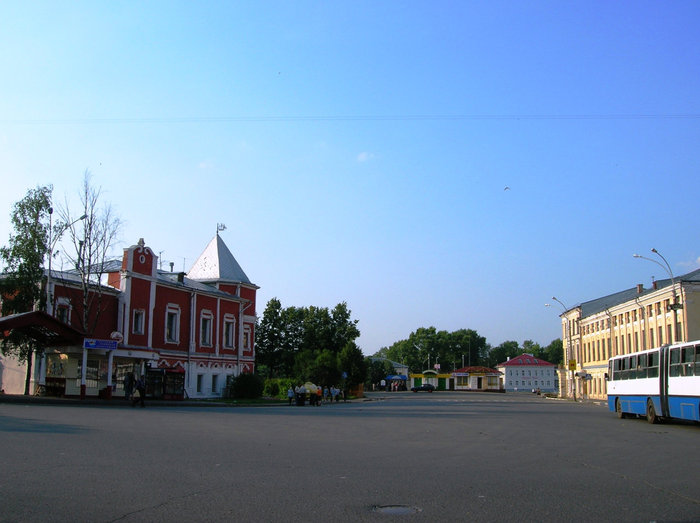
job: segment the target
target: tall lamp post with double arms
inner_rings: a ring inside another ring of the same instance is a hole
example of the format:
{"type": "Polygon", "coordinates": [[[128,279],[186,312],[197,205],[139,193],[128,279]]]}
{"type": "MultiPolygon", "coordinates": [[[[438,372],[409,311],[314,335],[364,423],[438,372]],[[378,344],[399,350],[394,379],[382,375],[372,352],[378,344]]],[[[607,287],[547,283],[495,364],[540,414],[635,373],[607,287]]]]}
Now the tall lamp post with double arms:
{"type": "Polygon", "coordinates": [[[680,335],[681,340],[678,340],[678,323],[677,318],[678,310],[683,308],[683,304],[678,302],[678,297],[676,291],[676,282],[673,273],[669,264],[665,257],[654,248],[652,248],[651,252],[657,255],[664,262],[663,264],[657,260],[637,254],[633,254],[633,257],[646,260],[659,265],[670,277],[672,284],[672,302],[669,306],[669,309],[673,311],[673,319],[672,340],[668,340],[673,343],[684,340],[682,331],[680,335]]]}
{"type": "MultiPolygon", "coordinates": [[[[569,308],[561,301],[554,296],[551,299],[561,305],[564,311],[564,317],[566,321],[567,344],[566,357],[566,364],[571,373],[570,384],[571,382],[570,388],[571,394],[575,402],[576,399],[576,388],[574,379],[575,365],[574,352],[571,343],[571,325],[569,317],[567,315],[569,308]]],[[[545,304],[548,308],[551,304],[545,304]]]]}

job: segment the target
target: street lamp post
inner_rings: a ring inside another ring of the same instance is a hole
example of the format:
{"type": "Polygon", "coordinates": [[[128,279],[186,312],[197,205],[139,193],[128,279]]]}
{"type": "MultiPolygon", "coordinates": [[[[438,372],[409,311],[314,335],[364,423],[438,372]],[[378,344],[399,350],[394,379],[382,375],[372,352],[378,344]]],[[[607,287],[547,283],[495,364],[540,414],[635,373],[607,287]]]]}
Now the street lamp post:
{"type": "MultiPolygon", "coordinates": [[[[574,370],[571,363],[574,359],[573,354],[573,348],[571,344],[571,334],[570,319],[566,314],[570,309],[561,301],[554,296],[551,299],[561,305],[564,311],[564,316],[566,323],[567,344],[566,357],[567,361],[564,364],[568,366],[571,373],[570,386],[570,390],[574,401],[576,401],[576,389],[574,375],[574,370]]],[[[551,304],[545,304],[548,308],[551,304]]]]}
{"type": "MultiPolygon", "coordinates": [[[[53,295],[52,288],[52,267],[53,249],[63,233],[67,229],[76,223],[88,217],[85,214],[76,220],[61,227],[54,238],[53,233],[53,224],[52,222],[53,208],[49,207],[48,211],[49,215],[48,261],[48,267],[46,285],[46,297],[45,312],[54,317],[53,295]]],[[[45,387],[46,361],[46,354],[42,353],[41,359],[38,363],[37,369],[38,375],[38,386],[41,388],[45,387]]]]}
{"type": "Polygon", "coordinates": [[[56,237],[53,237],[52,217],[53,213],[53,208],[49,207],[48,211],[49,215],[49,230],[48,253],[48,266],[46,290],[46,312],[53,317],[55,311],[53,305],[53,295],[51,287],[52,266],[53,250],[57,242],[65,231],[79,221],[86,219],[88,215],[84,214],[79,218],[68,224],[63,225],[56,233],[56,237]]]}
{"type": "MultiPolygon", "coordinates": [[[[677,341],[684,341],[683,339],[677,340],[678,336],[677,327],[678,323],[677,319],[678,309],[683,309],[683,304],[678,303],[678,297],[676,293],[676,281],[670,266],[665,257],[654,248],[652,248],[651,252],[657,255],[663,260],[663,264],[657,260],[634,253],[633,257],[646,260],[656,264],[662,268],[669,275],[672,282],[672,303],[669,307],[673,312],[673,321],[672,338],[671,342],[675,343],[677,341]]],[[[684,338],[682,332],[680,338],[684,338]]]]}

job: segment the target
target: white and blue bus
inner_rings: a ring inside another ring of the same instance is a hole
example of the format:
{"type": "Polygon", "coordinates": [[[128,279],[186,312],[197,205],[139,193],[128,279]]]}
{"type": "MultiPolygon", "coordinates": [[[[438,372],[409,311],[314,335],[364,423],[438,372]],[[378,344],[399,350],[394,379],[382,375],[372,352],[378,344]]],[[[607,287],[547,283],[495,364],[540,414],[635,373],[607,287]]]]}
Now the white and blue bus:
{"type": "Polygon", "coordinates": [[[613,357],[609,361],[607,379],[608,409],[617,413],[618,417],[623,418],[629,415],[645,416],[650,423],[656,423],[661,418],[673,418],[687,420],[700,421],[700,341],[696,341],[665,346],[632,354],[613,357]]]}

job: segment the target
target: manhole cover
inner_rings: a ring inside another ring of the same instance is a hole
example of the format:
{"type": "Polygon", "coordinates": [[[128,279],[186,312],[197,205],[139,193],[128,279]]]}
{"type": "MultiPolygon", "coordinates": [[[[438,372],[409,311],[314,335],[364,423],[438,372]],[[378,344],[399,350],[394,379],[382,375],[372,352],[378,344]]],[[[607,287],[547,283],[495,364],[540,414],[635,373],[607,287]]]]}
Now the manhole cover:
{"type": "Polygon", "coordinates": [[[392,515],[405,515],[414,514],[419,512],[422,510],[419,508],[414,506],[398,505],[379,505],[373,507],[373,511],[378,513],[392,515]]]}

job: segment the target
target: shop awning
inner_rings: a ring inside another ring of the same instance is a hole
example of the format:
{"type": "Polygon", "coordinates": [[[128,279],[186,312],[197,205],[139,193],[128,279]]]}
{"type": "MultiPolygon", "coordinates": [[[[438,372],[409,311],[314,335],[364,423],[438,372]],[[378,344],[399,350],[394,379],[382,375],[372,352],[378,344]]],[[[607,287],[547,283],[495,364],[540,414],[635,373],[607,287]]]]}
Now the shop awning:
{"type": "Polygon", "coordinates": [[[40,344],[47,347],[55,346],[78,345],[82,344],[84,333],[70,326],[42,311],[32,311],[29,312],[0,317],[0,339],[8,337],[12,331],[16,331],[36,340],[40,344]]]}

